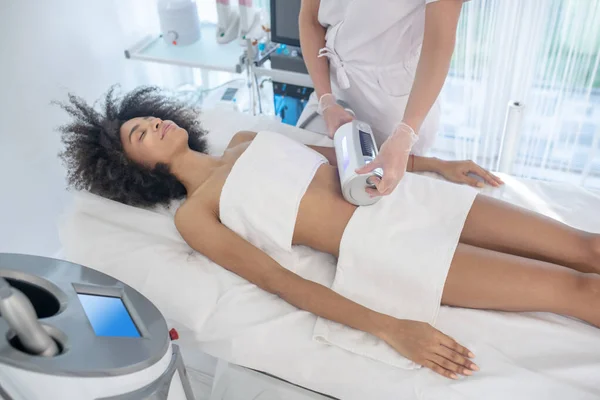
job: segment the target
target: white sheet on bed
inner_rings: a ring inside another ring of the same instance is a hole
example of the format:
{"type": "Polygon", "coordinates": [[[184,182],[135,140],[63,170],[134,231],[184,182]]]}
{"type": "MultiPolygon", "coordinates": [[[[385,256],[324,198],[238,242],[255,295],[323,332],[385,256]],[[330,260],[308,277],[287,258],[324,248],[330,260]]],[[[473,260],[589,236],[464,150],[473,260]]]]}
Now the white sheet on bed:
{"type": "MultiPolygon", "coordinates": [[[[178,234],[170,217],[171,210],[147,211],[126,206],[80,192],[61,223],[61,237],[67,259],[101,270],[122,280],[143,293],[159,307],[171,325],[179,329],[183,348],[187,349],[186,364],[194,365],[189,350],[195,348],[237,364],[261,370],[305,387],[343,399],[600,399],[600,330],[579,321],[550,314],[517,314],[441,307],[438,327],[474,351],[481,371],[474,376],[456,381],[445,379],[426,369],[411,371],[396,368],[312,341],[312,334],[316,317],[293,307],[212,263],[190,249],[178,234]]],[[[530,208],[582,229],[600,232],[600,197],[573,186],[519,180],[503,176],[507,187],[486,193],[530,208]]],[[[235,131],[269,129],[286,133],[306,143],[328,145],[330,139],[269,120],[221,111],[206,113],[202,118],[209,131],[213,154],[221,152],[235,131]]],[[[327,285],[333,281],[335,266],[333,258],[304,247],[296,247],[294,268],[300,275],[327,285]]]]}

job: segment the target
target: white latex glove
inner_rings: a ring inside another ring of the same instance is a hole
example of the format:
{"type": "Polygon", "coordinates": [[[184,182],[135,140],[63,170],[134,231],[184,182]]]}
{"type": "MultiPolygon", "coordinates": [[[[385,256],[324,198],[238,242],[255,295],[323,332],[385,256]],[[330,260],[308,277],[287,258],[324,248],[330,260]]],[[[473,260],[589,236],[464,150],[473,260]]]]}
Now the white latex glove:
{"type": "Polygon", "coordinates": [[[326,124],[328,135],[332,139],[338,128],[344,124],[353,120],[354,116],[337,103],[336,98],[330,93],[322,95],[319,101],[318,111],[324,118],[326,124]]]}
{"type": "Polygon", "coordinates": [[[386,140],[381,147],[377,156],[372,162],[355,171],[359,174],[367,174],[378,168],[383,169],[383,177],[380,181],[377,177],[371,178],[377,189],[367,188],[366,191],[372,196],[380,196],[389,195],[396,187],[405,174],[410,153],[413,146],[419,138],[410,126],[403,122],[401,122],[390,136],[386,140]]]}

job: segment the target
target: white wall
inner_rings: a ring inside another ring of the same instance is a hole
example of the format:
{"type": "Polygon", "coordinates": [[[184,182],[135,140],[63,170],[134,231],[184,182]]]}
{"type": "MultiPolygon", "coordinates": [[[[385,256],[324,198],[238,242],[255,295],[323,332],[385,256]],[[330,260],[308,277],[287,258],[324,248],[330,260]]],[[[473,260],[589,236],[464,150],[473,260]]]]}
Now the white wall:
{"type": "Polygon", "coordinates": [[[179,83],[181,76],[188,72],[175,67],[144,63],[125,59],[123,51],[143,29],[145,25],[153,26],[156,18],[153,1],[127,0],[54,0],[50,1],[28,0],[0,0],[0,149],[0,252],[16,252],[52,256],[60,247],[56,230],[56,220],[69,198],[69,193],[65,190],[64,171],[57,157],[60,147],[59,134],[54,129],[65,121],[65,114],[58,108],[49,104],[53,100],[64,100],[66,92],[71,91],[88,100],[96,100],[114,83],[121,83],[124,90],[147,83],[169,86],[179,83]]]}

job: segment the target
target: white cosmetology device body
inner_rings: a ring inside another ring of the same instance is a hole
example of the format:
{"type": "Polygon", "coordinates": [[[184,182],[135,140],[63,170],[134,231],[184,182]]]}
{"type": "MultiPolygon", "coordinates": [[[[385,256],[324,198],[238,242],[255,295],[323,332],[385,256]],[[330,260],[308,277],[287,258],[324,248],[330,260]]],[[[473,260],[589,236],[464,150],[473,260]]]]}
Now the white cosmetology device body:
{"type": "Polygon", "coordinates": [[[35,256],[0,253],[0,399],[20,400],[72,399],[91,400],[195,400],[178,346],[172,342],[166,321],[157,308],[144,296],[124,283],[93,269],[64,261],[35,256]]]}
{"type": "Polygon", "coordinates": [[[361,174],[355,173],[356,169],[360,168],[374,160],[378,153],[376,144],[371,127],[366,123],[358,120],[354,120],[345,124],[338,128],[334,135],[334,144],[341,186],[343,195],[346,200],[351,203],[358,206],[366,206],[371,205],[380,200],[380,197],[371,197],[365,189],[368,187],[375,188],[375,185],[371,181],[373,177],[377,177],[381,179],[383,175],[383,171],[379,168],[368,174],[361,174]]]}

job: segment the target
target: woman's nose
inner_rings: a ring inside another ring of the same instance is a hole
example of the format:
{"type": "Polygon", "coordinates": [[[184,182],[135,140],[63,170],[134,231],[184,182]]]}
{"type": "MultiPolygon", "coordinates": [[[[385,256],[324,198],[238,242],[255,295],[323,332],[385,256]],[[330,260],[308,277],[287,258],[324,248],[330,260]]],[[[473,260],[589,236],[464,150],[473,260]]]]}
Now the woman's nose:
{"type": "Polygon", "coordinates": [[[155,130],[158,130],[162,121],[161,119],[157,118],[156,118],[152,121],[152,125],[155,130]]]}

